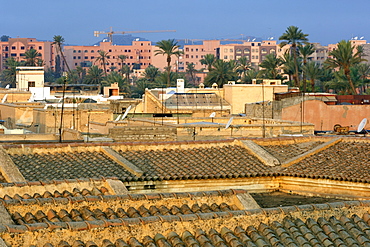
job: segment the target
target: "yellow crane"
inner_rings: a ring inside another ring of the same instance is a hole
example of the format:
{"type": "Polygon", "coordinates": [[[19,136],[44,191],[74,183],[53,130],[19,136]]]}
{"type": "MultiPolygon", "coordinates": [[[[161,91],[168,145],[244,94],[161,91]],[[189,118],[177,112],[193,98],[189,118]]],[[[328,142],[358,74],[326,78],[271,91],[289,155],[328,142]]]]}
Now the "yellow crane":
{"type": "Polygon", "coordinates": [[[112,42],[112,38],[113,34],[118,34],[135,33],[147,33],[164,32],[176,32],[176,30],[162,30],[144,31],[114,31],[113,32],[112,27],[110,27],[110,31],[94,31],[94,35],[95,37],[99,37],[100,34],[106,34],[108,37],[110,42],[112,42]]]}

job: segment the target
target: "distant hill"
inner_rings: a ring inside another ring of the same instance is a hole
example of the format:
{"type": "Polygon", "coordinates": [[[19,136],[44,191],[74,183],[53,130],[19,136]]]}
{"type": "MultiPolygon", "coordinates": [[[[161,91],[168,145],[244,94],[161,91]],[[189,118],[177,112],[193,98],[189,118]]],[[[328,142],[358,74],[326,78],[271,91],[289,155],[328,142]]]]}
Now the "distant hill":
{"type": "MultiPolygon", "coordinates": [[[[134,36],[126,34],[124,35],[113,35],[113,44],[118,45],[131,45],[134,40],[149,41],[149,40],[138,36],[134,36]]],[[[176,40],[178,44],[181,48],[185,45],[200,45],[204,42],[203,41],[198,39],[197,40],[189,39],[176,39],[176,40]]],[[[222,45],[223,44],[238,43],[242,44],[242,41],[236,41],[224,39],[220,39],[222,45]]],[[[255,39],[256,43],[262,40],[261,38],[251,37],[249,37],[250,40],[255,39]]],[[[100,42],[108,41],[107,37],[102,40],[94,44],[95,45],[99,45],[100,42]]],[[[152,41],[152,44],[155,45],[157,41],[152,41]]]]}

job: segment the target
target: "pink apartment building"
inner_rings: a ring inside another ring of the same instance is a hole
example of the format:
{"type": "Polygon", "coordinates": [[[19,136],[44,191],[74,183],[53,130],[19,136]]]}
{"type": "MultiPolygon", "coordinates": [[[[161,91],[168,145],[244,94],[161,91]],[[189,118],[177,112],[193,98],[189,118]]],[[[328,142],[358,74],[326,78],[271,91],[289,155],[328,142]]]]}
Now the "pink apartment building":
{"type": "Polygon", "coordinates": [[[9,38],[9,40],[7,41],[0,42],[0,71],[5,69],[5,62],[8,58],[12,57],[18,61],[25,61],[25,53],[27,50],[34,49],[41,54],[41,59],[43,59],[45,68],[53,68],[55,65],[55,52],[51,41],[39,41],[34,38],[9,38]]]}
{"type": "Polygon", "coordinates": [[[151,64],[152,56],[152,52],[153,46],[151,45],[151,41],[133,41],[131,45],[116,45],[111,42],[100,42],[99,46],[64,46],[64,51],[68,65],[69,64],[72,70],[78,66],[85,67],[89,67],[93,65],[96,65],[103,69],[103,63],[96,61],[99,56],[98,52],[101,50],[108,52],[108,58],[106,66],[107,72],[109,72],[113,69],[119,72],[122,65],[128,65],[137,69],[144,69],[151,64]],[[126,57],[123,63],[119,58],[120,55],[125,55],[126,57]]]}

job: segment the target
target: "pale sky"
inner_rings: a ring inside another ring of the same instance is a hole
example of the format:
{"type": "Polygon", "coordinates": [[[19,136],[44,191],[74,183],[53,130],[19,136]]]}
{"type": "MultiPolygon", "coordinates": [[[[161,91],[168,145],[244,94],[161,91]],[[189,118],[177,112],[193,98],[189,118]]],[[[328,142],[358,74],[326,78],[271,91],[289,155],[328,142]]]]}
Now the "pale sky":
{"type": "Polygon", "coordinates": [[[91,45],[105,37],[96,38],[93,34],[94,31],[108,31],[111,26],[114,31],[169,30],[176,30],[176,33],[147,33],[133,34],[154,41],[165,39],[219,39],[223,38],[232,39],[239,39],[243,37],[252,36],[264,39],[271,37],[277,38],[291,25],[297,26],[307,33],[310,42],[318,42],[324,45],[362,36],[370,42],[370,0],[252,0],[215,0],[211,1],[197,0],[172,1],[164,0],[139,0],[135,1],[115,0],[65,0],[61,1],[49,0],[1,0],[0,9],[0,35],[8,35],[12,37],[33,38],[40,40],[52,40],[54,35],[62,35],[68,44],[91,45]]]}

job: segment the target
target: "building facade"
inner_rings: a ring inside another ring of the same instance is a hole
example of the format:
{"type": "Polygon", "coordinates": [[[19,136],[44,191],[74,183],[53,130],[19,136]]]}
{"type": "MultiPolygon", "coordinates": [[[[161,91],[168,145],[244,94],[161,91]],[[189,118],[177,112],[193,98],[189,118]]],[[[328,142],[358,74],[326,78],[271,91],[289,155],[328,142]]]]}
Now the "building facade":
{"type": "Polygon", "coordinates": [[[25,52],[29,50],[34,49],[41,54],[40,58],[43,60],[45,68],[54,68],[55,64],[55,53],[54,49],[53,42],[49,41],[39,41],[34,38],[9,38],[9,40],[0,42],[0,71],[6,68],[5,64],[7,59],[12,57],[16,60],[21,62],[26,60],[25,52]]]}

